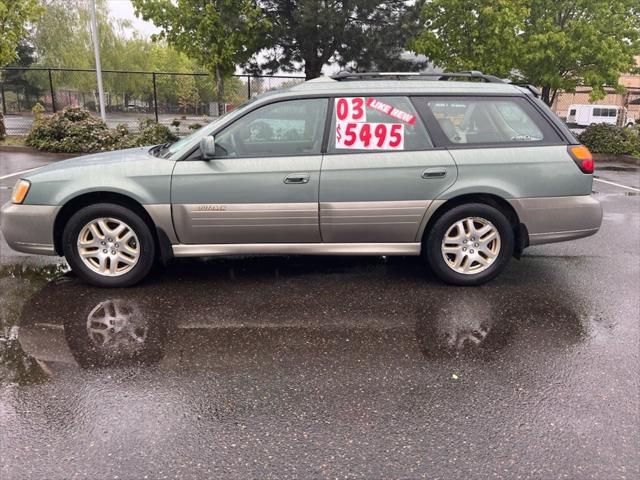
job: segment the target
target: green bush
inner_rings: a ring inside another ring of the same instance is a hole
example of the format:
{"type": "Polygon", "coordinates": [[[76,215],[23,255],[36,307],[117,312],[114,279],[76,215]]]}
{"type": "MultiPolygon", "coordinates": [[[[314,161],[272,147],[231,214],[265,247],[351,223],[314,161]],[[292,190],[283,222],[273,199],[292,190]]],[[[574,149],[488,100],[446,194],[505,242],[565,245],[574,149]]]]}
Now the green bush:
{"type": "Polygon", "coordinates": [[[593,153],[597,153],[613,155],[640,155],[640,129],[637,125],[630,127],[620,127],[608,124],[596,124],[588,126],[578,137],[579,141],[588,147],[593,153]]]}
{"type": "Polygon", "coordinates": [[[99,118],[92,116],[88,110],[80,107],[70,107],[57,114],[41,118],[35,122],[26,139],[25,144],[39,150],[54,152],[75,153],[88,153],[164,143],[177,139],[168,128],[157,124],[151,120],[141,120],[138,131],[131,133],[126,125],[120,124],[114,129],[109,129],[105,122],[99,118]]]}
{"type": "Polygon", "coordinates": [[[34,119],[37,121],[41,119],[42,115],[45,111],[44,107],[41,103],[37,102],[36,103],[32,108],[32,112],[34,115],[34,119]]]}

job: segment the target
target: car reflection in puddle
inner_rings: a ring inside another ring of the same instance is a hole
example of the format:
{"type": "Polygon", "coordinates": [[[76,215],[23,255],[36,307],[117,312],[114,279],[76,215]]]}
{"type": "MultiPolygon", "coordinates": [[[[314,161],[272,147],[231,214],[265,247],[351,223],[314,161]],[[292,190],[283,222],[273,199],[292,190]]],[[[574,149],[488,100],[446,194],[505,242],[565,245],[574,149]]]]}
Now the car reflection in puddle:
{"type": "Polygon", "coordinates": [[[69,279],[63,279],[49,284],[39,292],[34,297],[24,308],[19,329],[19,342],[26,353],[45,363],[74,363],[83,368],[94,368],[116,366],[153,365],[162,359],[167,336],[167,322],[163,322],[160,313],[146,302],[136,298],[137,292],[118,291],[113,299],[108,291],[87,287],[69,279]]]}
{"type": "Polygon", "coordinates": [[[182,277],[179,281],[161,282],[118,291],[89,288],[71,277],[53,281],[37,292],[23,310],[19,338],[23,350],[47,370],[59,364],[73,364],[85,368],[158,366],[176,371],[201,370],[223,374],[233,369],[269,375],[276,369],[286,373],[298,368],[357,368],[362,361],[382,366],[408,358],[421,363],[440,358],[465,357],[489,359],[515,348],[519,356],[536,349],[536,341],[546,346],[575,344],[586,338],[590,323],[585,313],[586,304],[560,285],[553,288],[528,288],[508,281],[500,286],[473,288],[455,288],[433,283],[402,265],[366,262],[332,268],[333,273],[317,273],[317,263],[298,264],[291,273],[280,259],[271,275],[266,273],[263,262],[255,272],[244,264],[229,281],[229,271],[223,270],[206,278],[182,277]]]}
{"type": "Polygon", "coordinates": [[[520,350],[523,356],[529,350],[536,349],[536,340],[542,350],[557,346],[564,348],[587,338],[590,325],[589,318],[582,309],[576,309],[577,302],[569,292],[555,292],[556,296],[550,298],[547,292],[529,292],[525,298],[515,299],[505,295],[490,298],[485,290],[481,288],[458,291],[457,295],[441,298],[419,312],[416,327],[416,338],[423,354],[427,359],[457,357],[491,359],[509,349],[520,350]]]}

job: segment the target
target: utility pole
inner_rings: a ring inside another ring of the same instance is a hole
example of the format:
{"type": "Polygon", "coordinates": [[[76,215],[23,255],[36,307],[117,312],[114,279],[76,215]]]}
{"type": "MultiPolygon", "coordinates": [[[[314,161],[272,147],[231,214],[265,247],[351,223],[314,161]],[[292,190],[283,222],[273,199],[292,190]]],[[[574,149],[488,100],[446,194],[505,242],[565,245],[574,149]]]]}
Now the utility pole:
{"type": "Polygon", "coordinates": [[[95,0],[89,0],[91,17],[91,23],[92,37],[94,46],[94,50],[96,69],[99,99],[100,112],[102,120],[106,122],[106,115],[104,101],[104,94],[102,78],[102,73],[100,55],[100,51],[99,38],[97,26],[96,13],[95,0]]]}

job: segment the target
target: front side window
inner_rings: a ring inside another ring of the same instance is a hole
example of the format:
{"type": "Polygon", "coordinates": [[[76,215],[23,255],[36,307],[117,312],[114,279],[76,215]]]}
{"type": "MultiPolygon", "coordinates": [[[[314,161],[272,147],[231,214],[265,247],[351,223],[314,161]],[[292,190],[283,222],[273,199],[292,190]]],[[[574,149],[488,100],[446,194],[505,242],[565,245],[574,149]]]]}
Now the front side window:
{"type": "Polygon", "coordinates": [[[525,143],[557,140],[557,136],[544,126],[544,120],[537,118],[537,114],[531,107],[526,104],[526,100],[518,98],[481,98],[467,99],[463,97],[449,98],[428,99],[427,104],[443,132],[450,142],[457,144],[525,143]]]}
{"type": "Polygon", "coordinates": [[[417,150],[429,149],[433,146],[423,124],[408,97],[364,96],[362,97],[343,97],[335,98],[330,130],[328,152],[333,153],[417,150]]]}
{"type": "Polygon", "coordinates": [[[602,116],[602,113],[601,108],[594,108],[593,111],[593,116],[602,116]]]}
{"type": "Polygon", "coordinates": [[[328,99],[302,99],[278,102],[264,106],[246,115],[235,122],[216,135],[216,157],[288,156],[312,154],[320,154],[328,99]]]}

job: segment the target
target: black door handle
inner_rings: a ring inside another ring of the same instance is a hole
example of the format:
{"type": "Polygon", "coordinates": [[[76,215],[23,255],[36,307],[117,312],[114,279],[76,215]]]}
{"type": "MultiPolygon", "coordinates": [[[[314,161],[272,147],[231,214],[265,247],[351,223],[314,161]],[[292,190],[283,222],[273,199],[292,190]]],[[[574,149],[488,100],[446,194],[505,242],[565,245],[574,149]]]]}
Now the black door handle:
{"type": "Polygon", "coordinates": [[[447,172],[445,168],[427,168],[429,169],[425,169],[422,173],[422,178],[425,179],[430,179],[443,178],[445,177],[447,172]]]}
{"type": "Polygon", "coordinates": [[[294,173],[287,175],[284,179],[284,183],[289,184],[304,184],[308,183],[310,179],[310,175],[305,173],[294,173]]]}

